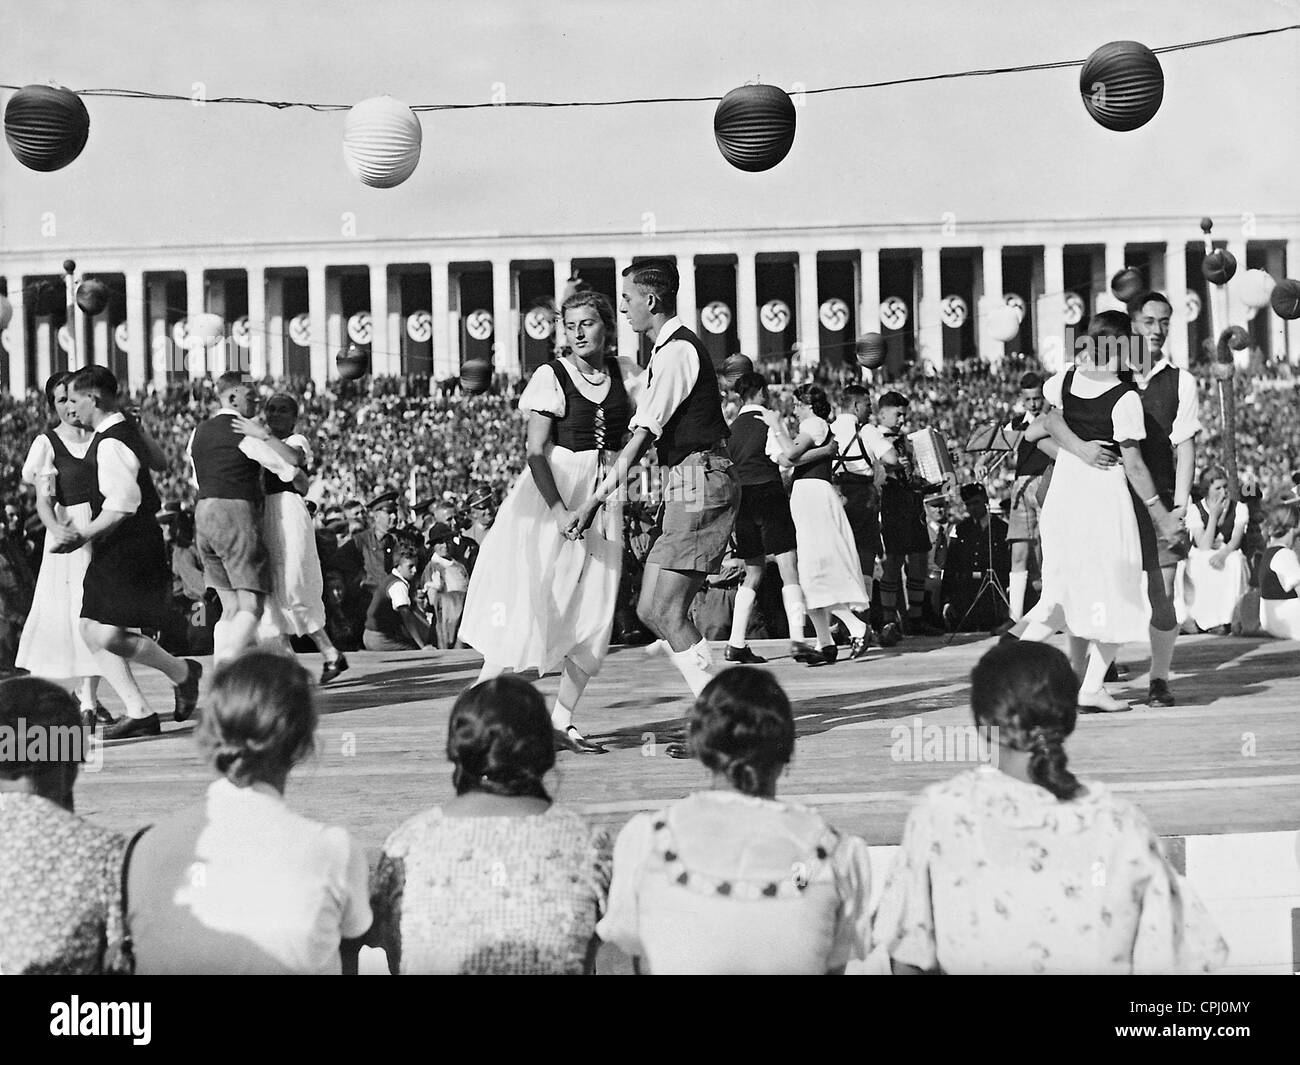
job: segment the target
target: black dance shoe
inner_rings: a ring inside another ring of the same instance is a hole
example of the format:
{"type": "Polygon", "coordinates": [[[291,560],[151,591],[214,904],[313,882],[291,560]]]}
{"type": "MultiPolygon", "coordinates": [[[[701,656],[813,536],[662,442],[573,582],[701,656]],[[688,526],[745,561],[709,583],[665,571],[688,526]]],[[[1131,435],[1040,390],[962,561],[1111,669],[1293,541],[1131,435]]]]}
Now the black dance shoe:
{"type": "Polygon", "coordinates": [[[851,661],[865,657],[872,643],[872,633],[869,628],[867,633],[860,637],[851,639],[849,658],[851,661]]]}
{"type": "Polygon", "coordinates": [[[178,722],[185,721],[193,715],[198,703],[200,682],[203,672],[202,664],[192,659],[185,659],[188,671],[186,679],[175,688],[175,705],[173,719],[178,722]]]}
{"type": "Polygon", "coordinates": [[[571,726],[565,730],[553,729],[553,734],[556,751],[568,751],[579,754],[601,754],[608,753],[607,748],[589,741],[582,737],[576,728],[571,726]]]}
{"type": "Polygon", "coordinates": [[[882,648],[892,648],[902,641],[903,635],[899,626],[896,622],[892,621],[884,625],[880,631],[879,638],[879,643],[882,648]]]}
{"type": "Polygon", "coordinates": [[[725,661],[738,664],[766,664],[767,660],[755,654],[748,646],[738,649],[728,644],[725,650],[724,657],[725,661]]]}
{"type": "Polygon", "coordinates": [[[1157,707],[1175,707],[1176,701],[1169,688],[1167,681],[1163,679],[1152,679],[1150,682],[1148,695],[1146,702],[1148,706],[1157,707]]]}
{"type": "Polygon", "coordinates": [[[341,654],[333,663],[326,662],[321,675],[320,684],[324,685],[337,677],[349,668],[349,664],[345,656],[341,654]]]}
{"type": "Polygon", "coordinates": [[[143,718],[132,718],[124,716],[111,725],[104,728],[102,735],[103,740],[119,740],[147,736],[157,736],[161,734],[160,720],[158,714],[154,713],[143,718]]]}
{"type": "Polygon", "coordinates": [[[688,744],[681,742],[671,742],[665,745],[665,754],[669,757],[675,759],[692,759],[694,756],[688,744]]]}

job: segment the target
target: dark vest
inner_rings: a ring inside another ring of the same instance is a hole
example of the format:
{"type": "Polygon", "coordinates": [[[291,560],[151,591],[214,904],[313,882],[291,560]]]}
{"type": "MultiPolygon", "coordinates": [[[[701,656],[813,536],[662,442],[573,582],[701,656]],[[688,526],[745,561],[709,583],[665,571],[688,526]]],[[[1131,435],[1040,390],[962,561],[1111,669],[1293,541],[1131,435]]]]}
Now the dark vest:
{"type": "MultiPolygon", "coordinates": [[[[832,479],[833,459],[827,457],[815,462],[794,466],[792,480],[811,479],[823,480],[829,483],[832,479]]],[[[828,425],[827,435],[821,440],[811,445],[815,448],[824,447],[832,435],[828,425]]]]}
{"type": "MultiPolygon", "coordinates": [[[[1229,543],[1235,529],[1235,523],[1236,505],[1229,501],[1229,505],[1220,521],[1217,532],[1223,539],[1225,545],[1229,543]]],[[[1203,501],[1195,503],[1201,517],[1203,526],[1208,527],[1209,523],[1209,515],[1203,501]]]]}
{"type": "Polygon", "coordinates": [[[93,481],[93,491],[90,499],[93,517],[98,517],[103,511],[104,498],[100,491],[98,481],[98,449],[103,441],[109,439],[117,440],[127,446],[135,456],[139,465],[137,484],[142,500],[135,514],[139,518],[154,521],[161,506],[161,502],[153,483],[148,466],[148,460],[138,430],[132,425],[122,422],[94,435],[86,456],[86,465],[90,468],[93,481]]]}
{"type": "Polygon", "coordinates": [[[199,490],[198,499],[223,499],[257,501],[261,496],[261,465],[244,454],[239,447],[244,438],[234,431],[232,418],[227,415],[216,415],[201,423],[196,430],[191,449],[199,490]]]}
{"type": "Polygon", "coordinates": [[[758,411],[746,411],[738,415],[731,425],[727,448],[738,482],[743,487],[771,483],[781,484],[780,468],[766,453],[769,428],[758,411]]]}
{"type": "Polygon", "coordinates": [[[385,582],[376,589],[367,612],[365,628],[371,631],[379,632],[391,638],[406,642],[410,642],[410,636],[401,618],[393,606],[388,594],[389,589],[402,580],[390,573],[385,582]]]}
{"type": "Polygon", "coordinates": [[[92,501],[96,493],[97,485],[96,471],[87,458],[77,458],[68,449],[65,443],[56,431],[50,430],[45,434],[53,448],[56,473],[55,490],[57,502],[66,507],[92,501]]]}
{"type": "Polygon", "coordinates": [[[1140,450],[1159,494],[1166,505],[1172,506],[1176,482],[1176,462],[1170,435],[1178,411],[1178,397],[1179,369],[1170,366],[1151,377],[1145,390],[1141,391],[1144,414],[1146,437],[1140,444],[1140,450]]]}
{"type": "MultiPolygon", "coordinates": [[[[1039,441],[1029,441],[1022,438],[1017,446],[1016,459],[1016,477],[1030,477],[1042,475],[1052,463],[1051,458],[1038,447],[1039,441]]],[[[1023,432],[1033,421],[1023,414],[1013,422],[1014,431],[1023,432]]]]}
{"type": "Polygon", "coordinates": [[[1288,600],[1297,598],[1297,591],[1293,589],[1288,591],[1283,588],[1280,581],[1271,568],[1271,562],[1277,553],[1285,549],[1280,546],[1272,546],[1265,549],[1260,562],[1260,594],[1262,600],[1288,600]]]}
{"type": "MultiPolygon", "coordinates": [[[[722,413],[721,395],[711,357],[697,336],[683,325],[664,342],[685,341],[694,349],[698,365],[698,372],[695,384],[684,400],[662,428],[662,434],[655,445],[660,466],[675,466],[693,452],[715,448],[729,437],[729,431],[722,413]]],[[[647,385],[653,382],[653,358],[647,378],[647,385]]]]}
{"type": "Polygon", "coordinates": [[[609,388],[605,399],[600,402],[592,401],[581,392],[568,371],[557,358],[548,363],[564,393],[566,406],[564,416],[553,421],[552,442],[573,452],[621,449],[626,440],[631,412],[631,405],[623,384],[621,369],[616,357],[606,357],[605,366],[609,379],[609,388]]]}
{"type": "Polygon", "coordinates": [[[1113,410],[1116,404],[1126,393],[1135,390],[1135,386],[1130,383],[1121,382],[1106,392],[1092,399],[1085,399],[1071,394],[1071,386],[1075,372],[1073,368],[1067,372],[1062,388],[1062,410],[1068,426],[1081,440],[1109,442],[1112,451],[1119,452],[1114,440],[1113,410]]]}

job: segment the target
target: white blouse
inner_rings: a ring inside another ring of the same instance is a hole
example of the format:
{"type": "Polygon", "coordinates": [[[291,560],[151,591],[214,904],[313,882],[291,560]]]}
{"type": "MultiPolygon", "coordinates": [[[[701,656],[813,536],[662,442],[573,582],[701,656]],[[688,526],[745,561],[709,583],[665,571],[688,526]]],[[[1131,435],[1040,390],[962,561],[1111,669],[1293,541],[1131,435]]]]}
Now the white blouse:
{"type": "MultiPolygon", "coordinates": [[[[536,368],[518,402],[519,409],[526,413],[539,413],[562,419],[566,412],[565,393],[550,363],[536,368]]],[[[607,376],[600,384],[593,384],[565,359],[560,359],[580,394],[593,403],[602,403],[608,396],[611,382],[607,376]]],[[[625,389],[633,405],[641,377],[634,361],[626,357],[619,357],[618,361],[625,389]]]]}
{"type": "MultiPolygon", "coordinates": [[[[1111,413],[1115,442],[1138,441],[1146,437],[1144,411],[1139,393],[1130,389],[1116,402],[1111,413]]],[[[1099,380],[1077,373],[1073,379],[1071,394],[1078,398],[1087,400],[1096,399],[1121,384],[1117,378],[1109,374],[1099,380]]],[[[1066,372],[1061,372],[1054,375],[1045,382],[1043,388],[1045,401],[1052,407],[1063,407],[1063,390],[1066,372]]]]}
{"type": "MultiPolygon", "coordinates": [[[[54,448],[45,433],[41,433],[33,440],[21,472],[22,481],[40,489],[48,499],[54,496],[57,473],[54,448]]],[[[60,432],[60,438],[70,453],[77,459],[84,459],[93,437],[82,442],[70,441],[60,432]]]]}
{"type": "MultiPolygon", "coordinates": [[[[1199,508],[1194,504],[1188,506],[1185,518],[1185,526],[1194,543],[1196,538],[1204,531],[1204,523],[1199,508]]],[[[1240,502],[1236,505],[1234,519],[1234,530],[1239,529],[1245,530],[1249,522],[1249,509],[1245,503],[1240,502]]],[[[1224,546],[1225,542],[1221,533],[1216,532],[1213,543],[1213,550],[1224,546]]]]}

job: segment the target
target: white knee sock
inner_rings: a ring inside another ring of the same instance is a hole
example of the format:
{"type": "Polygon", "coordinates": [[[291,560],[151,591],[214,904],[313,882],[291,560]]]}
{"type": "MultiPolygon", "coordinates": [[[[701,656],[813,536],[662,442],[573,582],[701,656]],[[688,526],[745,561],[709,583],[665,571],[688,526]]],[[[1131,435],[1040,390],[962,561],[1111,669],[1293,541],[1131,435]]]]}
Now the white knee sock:
{"type": "Polygon", "coordinates": [[[1023,616],[1028,580],[1028,571],[1019,571],[1013,570],[1009,576],[1010,620],[1019,621],[1023,616]]]}
{"type": "Polygon", "coordinates": [[[1096,693],[1102,689],[1105,675],[1118,650],[1120,645],[1115,643],[1101,643],[1093,640],[1089,645],[1087,665],[1080,690],[1087,693],[1096,693]]]}
{"type": "Polygon", "coordinates": [[[746,637],[750,615],[757,597],[754,589],[742,585],[737,589],[733,608],[733,616],[730,634],[729,645],[737,649],[743,649],[747,643],[746,637]]]}
{"type": "Polygon", "coordinates": [[[788,624],[790,640],[798,642],[803,641],[807,614],[804,596],[801,586],[797,584],[786,584],[782,590],[782,598],[788,624]]]}
{"type": "Polygon", "coordinates": [[[1149,628],[1149,637],[1152,651],[1150,676],[1152,680],[1159,679],[1168,681],[1176,641],[1178,633],[1177,628],[1167,631],[1149,628]]]}
{"type": "Polygon", "coordinates": [[[1050,638],[1056,632],[1052,627],[1041,622],[1031,622],[1026,624],[1019,638],[1028,642],[1041,642],[1050,638]]]}
{"type": "Polygon", "coordinates": [[[698,696],[712,679],[712,654],[707,640],[702,638],[697,644],[681,652],[670,651],[670,659],[683,677],[694,696],[698,696]]]}
{"type": "Polygon", "coordinates": [[[851,638],[858,639],[866,635],[867,627],[865,623],[846,607],[837,607],[832,609],[832,614],[844,624],[848,630],[851,638]]]}
{"type": "Polygon", "coordinates": [[[152,712],[126,660],[117,656],[105,653],[101,653],[96,656],[104,677],[114,689],[124,704],[126,716],[137,719],[149,716],[152,712]]]}
{"type": "Polygon", "coordinates": [[[835,643],[830,629],[829,618],[830,613],[827,608],[817,608],[808,612],[815,630],[819,648],[831,646],[835,643]]]}

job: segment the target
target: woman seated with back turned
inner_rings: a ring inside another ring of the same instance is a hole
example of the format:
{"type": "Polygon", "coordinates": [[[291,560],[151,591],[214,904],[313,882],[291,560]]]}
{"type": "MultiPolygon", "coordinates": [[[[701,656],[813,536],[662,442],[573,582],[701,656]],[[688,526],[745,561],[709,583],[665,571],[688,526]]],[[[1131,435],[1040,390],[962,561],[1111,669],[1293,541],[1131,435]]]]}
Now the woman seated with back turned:
{"type": "Polygon", "coordinates": [[[1064,742],[1075,726],[1079,683],[1066,656],[1050,645],[1020,642],[998,646],[986,654],[973,670],[971,696],[976,725],[995,731],[997,767],[981,766],[926,789],[907,821],[902,843],[875,917],[875,943],[890,955],[894,972],[1130,974],[1208,971],[1225,963],[1228,949],[1201,905],[1164,856],[1158,838],[1140,811],[1095,781],[1081,782],[1068,770],[1064,742]]]}
{"type": "Polygon", "coordinates": [[[815,810],[776,801],[776,782],[793,757],[795,730],[789,699],[768,671],[742,665],[720,673],[700,694],[692,711],[687,742],[713,777],[712,790],[697,792],[655,814],[638,814],[623,829],[616,844],[609,910],[598,926],[599,934],[657,974],[820,974],[841,972],[849,961],[865,958],[870,937],[870,869],[866,842],[834,831],[815,810]]]}
{"type": "Polygon", "coordinates": [[[605,906],[610,858],[608,838],[573,811],[553,803],[542,781],[556,763],[551,717],[540,692],[520,676],[506,674],[470,687],[456,701],[450,717],[446,753],[452,765],[456,798],[410,819],[388,837],[372,882],[371,901],[376,920],[366,943],[386,950],[391,973],[407,974],[581,974],[594,968],[596,923],[605,906]]]}
{"type": "Polygon", "coordinates": [[[271,652],[251,651],[221,667],[202,708],[195,739],[218,774],[204,798],[143,832],[128,859],[128,921],[140,974],[340,974],[344,941],[358,939],[372,924],[367,897],[368,868],[364,852],[343,828],[316,823],[290,810],[283,797],[290,770],[313,751],[317,718],[310,675],[295,661],[271,652]]]}

